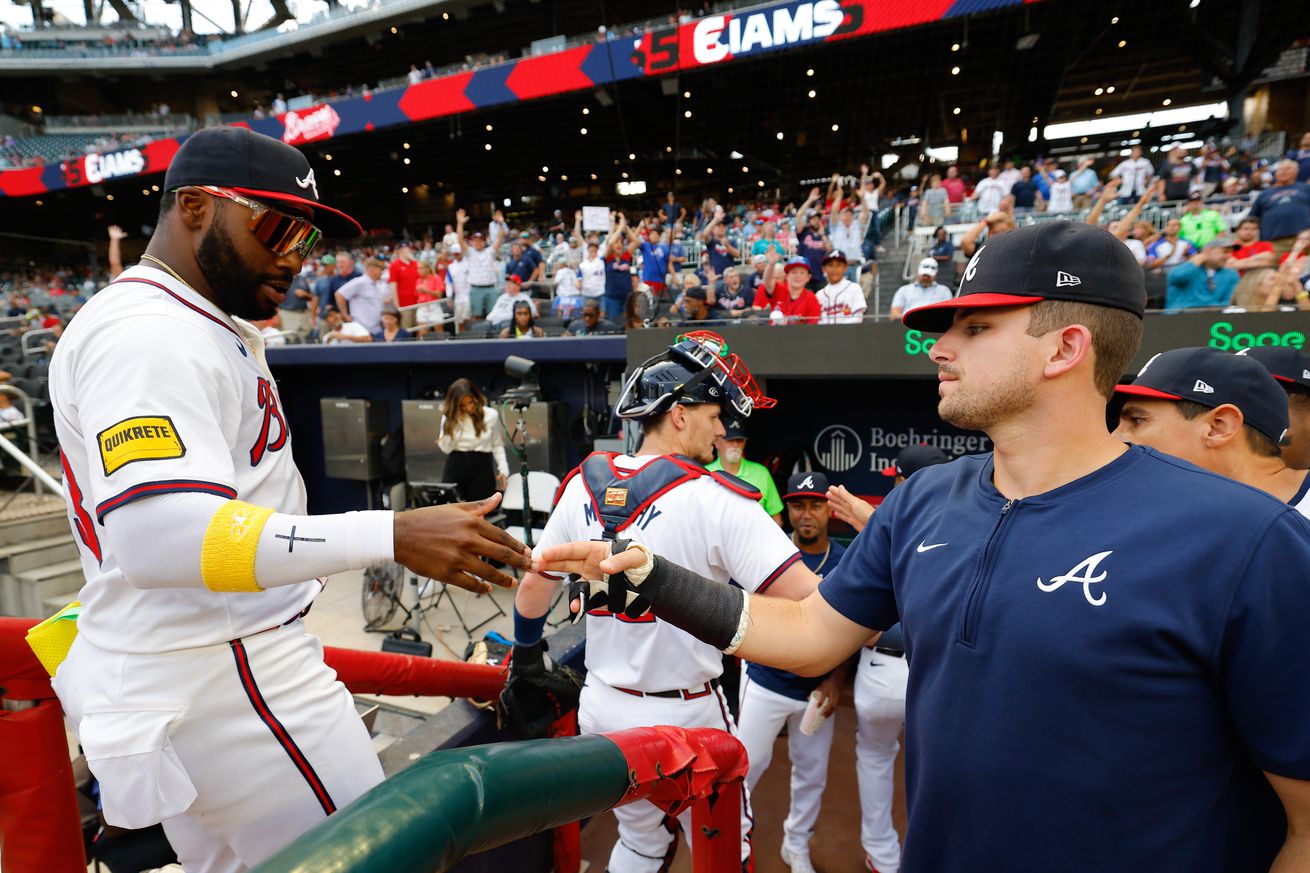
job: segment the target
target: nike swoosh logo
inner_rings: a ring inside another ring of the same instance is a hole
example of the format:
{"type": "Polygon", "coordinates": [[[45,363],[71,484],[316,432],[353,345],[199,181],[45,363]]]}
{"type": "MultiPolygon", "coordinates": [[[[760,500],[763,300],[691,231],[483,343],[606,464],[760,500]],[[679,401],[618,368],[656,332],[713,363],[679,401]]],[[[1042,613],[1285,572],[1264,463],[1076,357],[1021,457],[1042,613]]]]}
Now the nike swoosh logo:
{"type": "Polygon", "coordinates": [[[920,553],[926,552],[948,545],[946,542],[928,545],[923,541],[921,541],[916,550],[920,553]]]}

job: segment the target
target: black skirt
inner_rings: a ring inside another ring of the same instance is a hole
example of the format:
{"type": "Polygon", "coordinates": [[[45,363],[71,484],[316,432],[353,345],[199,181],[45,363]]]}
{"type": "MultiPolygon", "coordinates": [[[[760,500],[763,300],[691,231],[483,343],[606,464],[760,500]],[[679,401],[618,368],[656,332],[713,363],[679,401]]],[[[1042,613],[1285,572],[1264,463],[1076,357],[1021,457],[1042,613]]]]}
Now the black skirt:
{"type": "Polygon", "coordinates": [[[496,491],[496,471],[494,457],[490,452],[470,451],[455,451],[448,455],[443,474],[444,481],[456,484],[461,498],[466,501],[476,501],[492,496],[496,491]]]}

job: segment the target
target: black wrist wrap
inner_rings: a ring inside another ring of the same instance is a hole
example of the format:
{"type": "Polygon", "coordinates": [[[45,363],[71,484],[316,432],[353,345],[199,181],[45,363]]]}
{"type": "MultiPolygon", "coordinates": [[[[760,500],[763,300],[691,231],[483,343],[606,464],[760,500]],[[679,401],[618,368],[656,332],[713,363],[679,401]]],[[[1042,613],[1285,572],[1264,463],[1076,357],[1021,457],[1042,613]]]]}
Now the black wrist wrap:
{"type": "Polygon", "coordinates": [[[639,588],[642,596],[652,603],[651,611],[658,617],[721,650],[730,646],[738,628],[744,603],[743,591],[708,579],[656,555],[652,570],[639,588]]]}

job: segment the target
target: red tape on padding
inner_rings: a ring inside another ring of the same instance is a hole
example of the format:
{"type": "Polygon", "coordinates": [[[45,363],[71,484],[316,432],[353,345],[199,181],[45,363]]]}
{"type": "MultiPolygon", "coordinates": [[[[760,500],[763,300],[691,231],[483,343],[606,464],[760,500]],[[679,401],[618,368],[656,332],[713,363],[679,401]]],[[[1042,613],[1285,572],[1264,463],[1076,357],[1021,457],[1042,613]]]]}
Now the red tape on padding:
{"type": "Polygon", "coordinates": [[[675,816],[691,806],[693,801],[710,797],[718,785],[744,779],[748,764],[745,749],[737,738],[723,730],[708,728],[659,727],[639,728],[604,734],[618,745],[628,763],[629,788],[618,806],[638,800],[649,800],[669,815],[675,816]]]}
{"type": "Polygon", "coordinates": [[[487,700],[497,698],[503,689],[508,672],[507,667],[432,659],[394,653],[374,652],[325,646],[324,657],[326,664],[336,671],[339,679],[354,694],[373,694],[436,696],[475,698],[487,700]]]}

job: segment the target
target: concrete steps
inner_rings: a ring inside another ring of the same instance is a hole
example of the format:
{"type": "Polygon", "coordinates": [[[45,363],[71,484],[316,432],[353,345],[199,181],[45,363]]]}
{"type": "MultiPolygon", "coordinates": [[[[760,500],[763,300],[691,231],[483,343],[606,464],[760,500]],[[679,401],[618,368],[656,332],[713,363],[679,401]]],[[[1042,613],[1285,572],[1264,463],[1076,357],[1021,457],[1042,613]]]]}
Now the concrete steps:
{"type": "Polygon", "coordinates": [[[65,514],[61,511],[0,523],[0,615],[44,618],[74,599],[84,582],[78,551],[65,514]]]}

